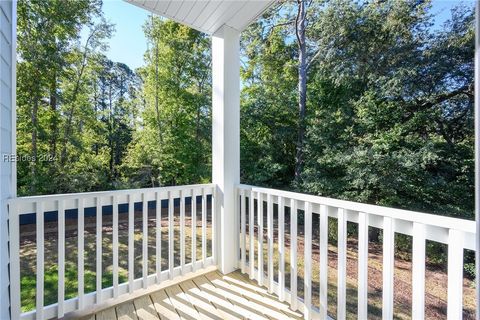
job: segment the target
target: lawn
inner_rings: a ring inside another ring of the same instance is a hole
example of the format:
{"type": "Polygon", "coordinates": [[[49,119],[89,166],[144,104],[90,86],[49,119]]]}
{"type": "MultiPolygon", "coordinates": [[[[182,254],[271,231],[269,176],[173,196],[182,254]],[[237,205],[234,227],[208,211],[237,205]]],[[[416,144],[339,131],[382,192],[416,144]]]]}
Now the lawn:
{"type": "MultiPolygon", "coordinates": [[[[25,226],[21,232],[20,262],[21,266],[21,303],[23,312],[35,310],[36,288],[36,254],[35,233],[30,226],[25,226]]],[[[56,223],[45,224],[44,254],[45,258],[44,287],[44,304],[48,305],[57,302],[58,281],[57,262],[58,255],[56,223]]],[[[66,226],[65,255],[65,299],[76,297],[78,290],[77,245],[77,220],[68,221],[66,226]]],[[[85,293],[96,291],[96,226],[94,218],[85,219],[84,246],[84,285],[85,293]]],[[[112,231],[111,216],[104,216],[103,220],[102,243],[102,288],[112,287],[113,281],[112,231]]],[[[128,221],[126,215],[120,215],[119,226],[119,283],[126,282],[128,278],[128,221]]],[[[143,240],[141,212],[136,212],[134,230],[134,274],[136,279],[142,277],[142,246],[143,240]]],[[[148,229],[148,274],[155,274],[156,258],[156,246],[155,219],[149,216],[148,229]]],[[[162,214],[162,263],[162,270],[168,269],[168,225],[167,221],[162,214]]],[[[180,238],[179,217],[176,213],[174,232],[174,266],[180,266],[180,238]]],[[[191,240],[192,228],[190,219],[186,217],[185,240],[185,263],[191,263],[191,240]]],[[[202,259],[201,215],[197,215],[196,238],[197,244],[196,253],[197,261],[202,259]]],[[[209,219],[207,229],[207,257],[212,256],[212,234],[211,223],[209,219]]]]}

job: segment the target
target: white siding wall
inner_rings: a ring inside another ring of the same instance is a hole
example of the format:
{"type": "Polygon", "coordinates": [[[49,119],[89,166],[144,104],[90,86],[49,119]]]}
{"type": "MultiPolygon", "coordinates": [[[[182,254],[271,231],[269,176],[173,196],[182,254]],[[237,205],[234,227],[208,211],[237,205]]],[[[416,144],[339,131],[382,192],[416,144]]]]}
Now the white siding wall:
{"type": "Polygon", "coordinates": [[[14,163],[5,161],[4,155],[9,155],[15,153],[15,139],[14,135],[15,129],[15,116],[14,99],[15,78],[14,69],[15,61],[13,56],[15,40],[14,33],[14,25],[16,24],[15,13],[15,4],[10,0],[0,0],[0,206],[0,306],[0,319],[9,319],[9,292],[8,287],[9,283],[8,274],[8,214],[6,204],[6,200],[14,195],[15,189],[15,176],[14,178],[15,167],[14,163]]]}

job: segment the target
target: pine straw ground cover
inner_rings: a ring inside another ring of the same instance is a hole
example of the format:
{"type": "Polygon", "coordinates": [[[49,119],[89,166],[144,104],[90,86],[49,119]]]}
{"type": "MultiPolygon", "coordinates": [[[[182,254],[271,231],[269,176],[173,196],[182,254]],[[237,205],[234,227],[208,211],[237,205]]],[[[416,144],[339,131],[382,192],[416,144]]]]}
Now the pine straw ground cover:
{"type": "MultiPolygon", "coordinates": [[[[21,289],[22,311],[35,310],[36,256],[35,233],[25,229],[21,238],[21,289]]],[[[446,266],[438,266],[427,261],[426,276],[426,318],[433,319],[446,318],[447,302],[447,277],[446,266]]],[[[394,311],[396,319],[411,319],[411,261],[402,253],[396,252],[395,259],[394,292],[394,311]]],[[[382,294],[382,244],[370,242],[369,246],[368,295],[368,304],[369,318],[381,320],[382,294]]],[[[57,298],[57,236],[55,226],[46,225],[45,250],[45,305],[55,303],[57,298]]],[[[67,226],[66,250],[65,293],[66,300],[77,295],[77,232],[76,221],[67,226]]],[[[356,320],[357,302],[357,239],[349,237],[347,247],[347,318],[356,320]]],[[[95,242],[95,219],[89,218],[85,223],[85,293],[96,291],[95,267],[96,263],[95,242]]],[[[112,234],[111,219],[104,217],[102,242],[103,258],[102,284],[104,288],[112,286],[112,234]]],[[[336,317],[337,281],[337,247],[333,244],[329,244],[328,297],[328,313],[334,318],[336,317]]],[[[128,251],[128,223],[120,218],[119,233],[119,283],[127,281],[128,251]]],[[[312,247],[312,302],[315,308],[319,306],[319,259],[318,232],[314,231],[312,247]]],[[[134,259],[135,277],[141,277],[142,267],[142,222],[141,213],[135,213],[134,259]]],[[[475,285],[472,280],[464,278],[464,319],[474,319],[475,309],[475,285]]],[[[299,226],[297,244],[298,282],[298,296],[303,298],[304,255],[303,226],[299,226]]],[[[149,260],[149,273],[155,273],[155,219],[150,217],[148,230],[149,260]]],[[[168,223],[162,220],[162,270],[168,269],[168,223]]],[[[286,287],[290,289],[290,243],[289,224],[285,223],[286,249],[286,287]]],[[[179,250],[179,218],[177,213],[175,219],[174,237],[175,253],[174,258],[176,267],[180,263],[179,250]]],[[[186,263],[191,262],[191,220],[186,216],[186,263]]],[[[275,280],[278,280],[279,255],[278,250],[278,230],[275,224],[274,241],[274,260],[275,280]]],[[[197,259],[201,259],[201,216],[198,214],[196,230],[197,246],[196,251],[197,259]]],[[[211,256],[211,221],[209,217],[207,231],[207,256],[211,256]]],[[[267,235],[264,229],[264,270],[267,271],[267,235]]],[[[255,264],[258,264],[258,246],[255,242],[255,264]]],[[[247,260],[249,256],[249,239],[247,222],[247,260]]],[[[255,238],[259,232],[255,226],[255,238]]]]}
{"type": "MultiPolygon", "coordinates": [[[[426,265],[425,302],[425,319],[446,319],[447,311],[447,285],[448,279],[446,265],[439,265],[430,262],[427,257],[426,265]]],[[[411,261],[408,254],[396,250],[395,255],[394,286],[394,319],[411,319],[412,293],[412,274],[411,261]]],[[[382,243],[369,242],[368,281],[368,307],[369,319],[382,319],[382,314],[382,243]]],[[[356,238],[349,237],[347,241],[347,298],[347,319],[357,319],[357,307],[358,243],[356,238]]],[[[329,240],[328,253],[328,313],[332,318],[336,318],[337,292],[337,247],[329,240]]],[[[312,303],[315,309],[319,307],[319,241],[318,226],[313,218],[314,223],[312,241],[312,303]]],[[[463,284],[463,291],[464,319],[475,319],[476,304],[475,299],[475,282],[465,276],[463,284]]],[[[297,296],[303,298],[304,282],[304,243],[303,226],[299,225],[297,241],[297,296]]],[[[290,289],[290,231],[289,218],[286,213],[285,236],[285,282],[286,288],[290,289]]],[[[279,262],[277,218],[274,216],[274,279],[278,281],[278,268],[279,262]]],[[[264,228],[263,255],[264,269],[266,278],[268,250],[266,230],[264,228]]],[[[247,225],[247,244],[246,248],[247,262],[250,253],[249,248],[248,222],[247,225]]],[[[255,265],[258,266],[258,248],[255,244],[255,265]]],[[[258,239],[258,230],[255,225],[254,231],[255,239],[258,239]]],[[[264,226],[268,225],[265,219],[264,226]]]]}

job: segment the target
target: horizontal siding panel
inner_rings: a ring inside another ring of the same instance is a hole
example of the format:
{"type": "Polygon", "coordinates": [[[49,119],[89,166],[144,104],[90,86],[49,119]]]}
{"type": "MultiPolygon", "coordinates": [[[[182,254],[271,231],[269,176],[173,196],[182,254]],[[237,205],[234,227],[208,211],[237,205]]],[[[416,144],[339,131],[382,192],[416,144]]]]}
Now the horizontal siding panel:
{"type": "Polygon", "coordinates": [[[11,65],[12,59],[12,50],[11,46],[9,42],[3,33],[0,33],[0,47],[2,51],[2,58],[7,64],[11,65]]]}
{"type": "Polygon", "coordinates": [[[4,179],[5,178],[9,178],[11,174],[12,164],[12,163],[8,161],[4,161],[4,154],[0,154],[1,158],[0,159],[0,171],[2,174],[2,181],[1,185],[3,186],[3,185],[7,186],[8,185],[4,179]]]}
{"type": "Polygon", "coordinates": [[[14,182],[12,173],[13,163],[4,161],[4,154],[10,155],[12,151],[12,95],[11,91],[12,85],[12,72],[11,68],[12,64],[12,20],[13,2],[10,0],[0,0],[0,59],[1,63],[0,70],[0,170],[0,269],[0,303],[4,306],[0,311],[0,319],[6,319],[10,317],[8,305],[9,305],[9,286],[8,265],[9,261],[8,240],[8,214],[6,204],[7,199],[13,196],[13,188],[12,186],[14,182]]]}
{"type": "Polygon", "coordinates": [[[3,128],[0,128],[0,154],[11,154],[12,150],[12,140],[11,131],[3,128]]]}
{"type": "Polygon", "coordinates": [[[10,22],[12,21],[11,16],[12,18],[12,2],[10,1],[0,0],[0,10],[3,11],[3,15],[7,18],[8,22],[10,22]]]}
{"type": "MultiPolygon", "coordinates": [[[[6,129],[4,130],[10,131],[12,130],[11,111],[11,109],[6,107],[6,106],[1,105],[0,108],[0,124],[1,128],[6,129]]],[[[1,158],[0,161],[2,160],[1,158]]]]}
{"type": "MultiPolygon", "coordinates": [[[[4,61],[6,60],[0,59],[0,78],[1,82],[8,85],[8,87],[10,87],[11,81],[11,66],[4,61]]],[[[3,56],[3,47],[1,50],[3,56]]],[[[4,102],[3,99],[2,97],[2,102],[4,102]]],[[[8,104],[10,103],[6,103],[4,104],[8,104]]]]}
{"type": "MultiPolygon", "coordinates": [[[[0,29],[6,38],[9,44],[13,43],[12,42],[12,36],[11,32],[7,32],[9,31],[11,30],[11,24],[9,18],[9,16],[2,10],[0,10],[0,29]],[[6,33],[5,30],[7,31],[6,33]]],[[[2,1],[0,1],[0,2],[4,2],[2,1]]]]}
{"type": "Polygon", "coordinates": [[[11,175],[6,175],[1,177],[2,181],[1,185],[0,186],[0,191],[2,195],[2,200],[5,200],[11,196],[11,186],[10,188],[11,180],[11,175]]]}
{"type": "Polygon", "coordinates": [[[4,106],[6,108],[11,110],[12,102],[12,94],[10,84],[9,86],[10,81],[6,83],[5,82],[0,80],[0,105],[4,106]]]}

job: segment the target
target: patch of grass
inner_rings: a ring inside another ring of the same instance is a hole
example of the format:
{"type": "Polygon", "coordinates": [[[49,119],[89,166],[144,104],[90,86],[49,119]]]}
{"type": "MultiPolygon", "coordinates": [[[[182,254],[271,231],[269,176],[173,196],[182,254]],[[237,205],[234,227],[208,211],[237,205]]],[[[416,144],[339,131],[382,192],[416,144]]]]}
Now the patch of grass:
{"type": "MultiPolygon", "coordinates": [[[[21,246],[20,260],[21,264],[21,312],[28,312],[36,309],[36,248],[35,243],[26,241],[21,246]]],[[[54,237],[44,241],[44,307],[58,302],[58,287],[57,244],[54,237]]],[[[77,244],[76,237],[67,237],[65,243],[65,300],[77,297],[78,293],[77,244]]],[[[94,230],[87,229],[85,235],[84,286],[84,292],[87,293],[96,291],[96,243],[94,230]]],[[[113,252],[112,235],[112,230],[104,225],[102,244],[102,287],[107,288],[113,286],[112,257],[113,252]]],[[[122,227],[119,232],[119,284],[128,282],[128,264],[127,260],[128,254],[128,231],[122,227]]],[[[142,277],[142,238],[141,225],[136,224],[134,236],[134,278],[142,277]]],[[[148,265],[148,271],[150,275],[155,272],[156,259],[155,250],[156,236],[155,229],[151,224],[148,229],[148,242],[149,246],[148,265]]],[[[168,269],[168,231],[165,225],[162,229],[162,270],[168,269]]],[[[180,265],[180,230],[177,224],[174,228],[174,266],[180,265]]],[[[188,224],[185,228],[186,242],[185,249],[186,263],[191,262],[191,239],[192,229],[188,224]]],[[[197,226],[196,231],[197,244],[196,257],[197,261],[202,259],[201,234],[201,227],[197,226]]],[[[207,257],[212,255],[212,234],[211,223],[208,223],[206,236],[207,240],[207,257]]],[[[201,221],[199,216],[196,221],[201,221]]]]}
{"type": "MultiPolygon", "coordinates": [[[[21,277],[21,298],[22,312],[27,312],[36,309],[36,274],[26,274],[21,277]]],[[[56,265],[45,269],[44,276],[44,305],[49,305],[57,302],[58,292],[58,268],[56,265]]],[[[78,292],[78,273],[76,267],[72,264],[67,264],[65,267],[65,300],[76,297],[78,292]]],[[[85,293],[96,291],[96,273],[85,269],[84,276],[84,287],[85,293]]],[[[105,288],[113,286],[113,274],[109,271],[102,274],[102,287],[105,288]]],[[[120,273],[119,276],[119,283],[126,282],[128,277],[120,273]]]]}

